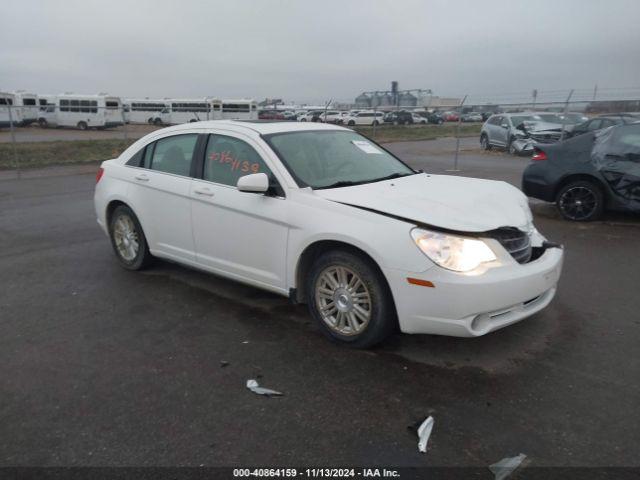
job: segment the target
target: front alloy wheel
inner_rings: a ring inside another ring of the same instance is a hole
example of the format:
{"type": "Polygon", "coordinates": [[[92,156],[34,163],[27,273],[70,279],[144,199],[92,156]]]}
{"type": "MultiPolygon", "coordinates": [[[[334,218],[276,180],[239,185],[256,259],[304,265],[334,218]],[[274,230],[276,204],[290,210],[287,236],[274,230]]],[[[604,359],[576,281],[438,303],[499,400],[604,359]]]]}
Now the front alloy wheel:
{"type": "Polygon", "coordinates": [[[329,328],[339,334],[349,336],[358,334],[366,328],[371,318],[371,296],[366,286],[355,272],[344,266],[329,266],[321,272],[317,280],[315,288],[315,302],[322,319],[329,328]]]}
{"type": "Polygon", "coordinates": [[[326,251],[316,259],[309,272],[306,283],[306,299],[310,312],[317,322],[322,332],[331,339],[356,348],[368,348],[387,338],[394,330],[397,324],[395,307],[386,280],[380,271],[371,260],[355,252],[344,250],[326,251]]]}

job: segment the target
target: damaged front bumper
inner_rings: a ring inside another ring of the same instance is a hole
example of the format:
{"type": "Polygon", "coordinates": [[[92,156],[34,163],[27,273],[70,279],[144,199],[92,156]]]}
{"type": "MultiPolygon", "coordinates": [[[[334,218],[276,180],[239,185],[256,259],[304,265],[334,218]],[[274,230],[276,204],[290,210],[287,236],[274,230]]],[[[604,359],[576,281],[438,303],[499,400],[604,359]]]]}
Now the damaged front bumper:
{"type": "Polygon", "coordinates": [[[522,155],[526,154],[533,153],[534,147],[536,143],[533,139],[529,138],[520,138],[513,140],[512,145],[513,149],[517,154],[522,155]]]}
{"type": "Polygon", "coordinates": [[[397,270],[385,271],[396,303],[400,328],[404,333],[431,334],[465,337],[480,336],[527,318],[545,308],[555,295],[563,263],[563,250],[557,245],[539,242],[539,256],[526,264],[511,263],[495,268],[491,268],[480,274],[466,275],[436,267],[431,268],[420,274],[397,270]],[[433,287],[427,287],[408,282],[407,277],[417,277],[433,287]]]}

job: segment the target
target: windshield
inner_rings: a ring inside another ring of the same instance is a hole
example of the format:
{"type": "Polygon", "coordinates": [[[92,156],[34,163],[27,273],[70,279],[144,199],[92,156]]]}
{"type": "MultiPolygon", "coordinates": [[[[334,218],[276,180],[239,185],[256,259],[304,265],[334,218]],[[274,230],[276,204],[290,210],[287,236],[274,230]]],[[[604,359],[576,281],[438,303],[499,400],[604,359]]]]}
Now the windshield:
{"type": "Polygon", "coordinates": [[[527,115],[523,115],[519,116],[511,116],[511,121],[514,126],[517,126],[521,124],[526,121],[529,121],[540,120],[540,117],[538,117],[527,115]]]}
{"type": "Polygon", "coordinates": [[[302,132],[289,132],[263,136],[300,186],[318,189],[354,185],[414,174],[413,170],[366,138],[354,132],[346,131],[306,131],[302,132]]]}
{"type": "Polygon", "coordinates": [[[581,114],[575,113],[568,113],[563,115],[566,121],[576,123],[580,123],[586,121],[588,121],[588,117],[585,116],[581,114]]]}
{"type": "Polygon", "coordinates": [[[553,123],[562,123],[562,119],[558,116],[555,114],[547,114],[545,113],[536,115],[546,122],[553,123]]]}

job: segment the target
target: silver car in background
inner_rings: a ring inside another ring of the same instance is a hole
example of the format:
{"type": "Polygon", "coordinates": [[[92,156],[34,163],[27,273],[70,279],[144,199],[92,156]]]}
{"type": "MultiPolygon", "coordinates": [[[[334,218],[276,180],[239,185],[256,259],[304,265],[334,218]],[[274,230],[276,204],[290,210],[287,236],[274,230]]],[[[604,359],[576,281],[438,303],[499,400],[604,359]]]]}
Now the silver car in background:
{"type": "Polygon", "coordinates": [[[480,138],[481,147],[485,150],[489,150],[494,147],[504,148],[512,154],[523,154],[533,150],[533,141],[541,141],[548,143],[557,141],[561,136],[562,124],[558,123],[545,121],[539,114],[522,112],[520,113],[506,113],[493,115],[482,126],[480,138]]]}

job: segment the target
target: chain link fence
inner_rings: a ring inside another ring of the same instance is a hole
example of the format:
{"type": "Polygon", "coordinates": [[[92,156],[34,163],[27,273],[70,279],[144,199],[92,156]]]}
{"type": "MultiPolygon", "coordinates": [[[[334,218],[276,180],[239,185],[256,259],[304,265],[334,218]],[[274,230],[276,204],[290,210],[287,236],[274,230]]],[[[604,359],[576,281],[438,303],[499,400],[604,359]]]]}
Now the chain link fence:
{"type": "MultiPolygon", "coordinates": [[[[211,111],[194,109],[175,113],[173,119],[168,122],[161,108],[132,111],[120,102],[111,103],[97,100],[72,100],[53,103],[42,97],[27,104],[17,105],[14,98],[0,94],[0,169],[18,169],[58,164],[95,162],[116,156],[135,140],[170,123],[182,123],[210,119],[211,111]]],[[[524,94],[504,94],[497,96],[465,95],[443,99],[432,96],[425,101],[406,104],[373,101],[368,105],[351,101],[328,101],[322,103],[324,118],[354,129],[380,143],[407,140],[426,140],[445,137],[455,138],[455,149],[452,153],[452,170],[457,171],[461,137],[479,137],[482,124],[493,113],[532,112],[547,112],[559,114],[578,112],[587,116],[625,112],[640,112],[640,89],[596,89],[592,91],[581,90],[533,91],[526,100],[524,94]],[[373,114],[364,118],[343,116],[355,112],[373,114]],[[341,116],[331,118],[331,112],[339,112],[341,116]]],[[[302,106],[296,109],[301,112],[306,108],[302,106]]]]}

